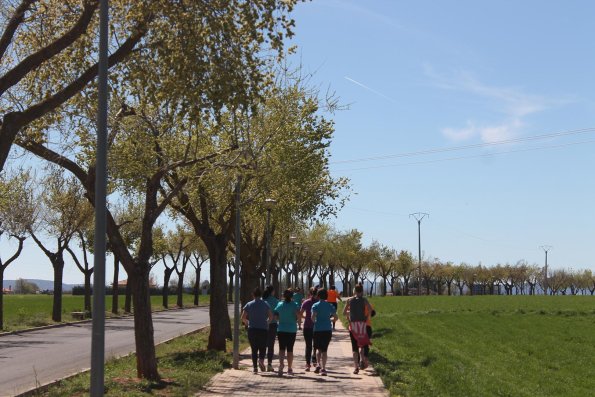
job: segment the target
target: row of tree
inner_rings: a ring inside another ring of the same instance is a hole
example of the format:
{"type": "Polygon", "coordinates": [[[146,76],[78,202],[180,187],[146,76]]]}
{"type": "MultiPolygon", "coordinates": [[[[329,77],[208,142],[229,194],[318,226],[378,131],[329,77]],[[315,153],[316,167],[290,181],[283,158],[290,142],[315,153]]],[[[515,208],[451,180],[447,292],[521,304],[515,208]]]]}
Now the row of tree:
{"type": "MultiPolygon", "coordinates": [[[[273,252],[273,282],[278,289],[293,285],[307,288],[313,285],[327,286],[339,280],[343,295],[348,296],[357,282],[366,285],[370,295],[375,293],[399,295],[422,294],[509,294],[533,294],[540,293],[561,294],[595,294],[595,275],[589,270],[578,271],[549,268],[547,278],[543,267],[521,260],[514,264],[498,264],[493,266],[461,264],[425,258],[420,261],[411,252],[403,250],[399,251],[374,241],[366,248],[362,243],[362,233],[356,230],[337,231],[326,225],[319,224],[298,234],[297,242],[286,240],[288,236],[278,236],[277,247],[273,252]]],[[[264,270],[261,266],[258,272],[262,280],[264,270]]]]}
{"type": "MultiPolygon", "coordinates": [[[[273,219],[276,233],[283,234],[302,227],[309,220],[335,213],[346,197],[347,181],[330,175],[327,158],[334,125],[327,115],[337,106],[332,96],[322,98],[303,76],[285,66],[285,39],[292,36],[294,21],[289,17],[296,0],[211,0],[181,1],[157,0],[138,2],[110,0],[110,101],[108,151],[109,175],[107,234],[109,251],[126,273],[134,312],[137,376],[158,380],[149,294],[151,268],[164,257],[159,237],[181,228],[191,233],[208,255],[211,284],[209,349],[224,350],[231,332],[227,304],[227,264],[234,235],[236,208],[232,186],[238,186],[241,194],[243,259],[263,250],[265,197],[278,200],[273,219]]],[[[0,48],[0,169],[6,194],[2,193],[2,231],[20,242],[17,251],[1,264],[2,271],[20,254],[23,240],[30,235],[54,266],[55,294],[60,295],[65,252],[71,252],[74,239],[78,240],[84,257],[74,259],[88,279],[93,271],[86,258],[93,248],[92,224],[85,215],[95,205],[95,156],[97,96],[97,50],[98,0],[21,0],[2,2],[0,48]],[[13,209],[24,203],[34,203],[13,222],[13,209]],[[26,166],[34,155],[42,165],[33,170],[26,166]]],[[[172,251],[175,271],[182,273],[185,265],[201,266],[187,240],[172,251]]],[[[59,304],[55,298],[54,317],[59,320],[59,304]]]]}

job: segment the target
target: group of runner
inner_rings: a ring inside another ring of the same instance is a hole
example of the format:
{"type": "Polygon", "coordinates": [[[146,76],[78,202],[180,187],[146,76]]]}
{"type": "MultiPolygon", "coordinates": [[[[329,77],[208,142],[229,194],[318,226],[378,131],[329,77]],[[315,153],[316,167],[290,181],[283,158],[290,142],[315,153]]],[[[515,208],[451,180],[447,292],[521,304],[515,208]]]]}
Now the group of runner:
{"type": "MultiPolygon", "coordinates": [[[[259,287],[253,291],[253,300],[247,303],[242,310],[241,320],[247,327],[252,356],[253,372],[275,372],[273,361],[275,340],[278,340],[279,352],[279,360],[278,375],[283,375],[287,360],[287,375],[293,375],[293,350],[298,329],[302,330],[306,346],[305,351],[305,371],[309,372],[314,366],[314,372],[326,377],[327,352],[338,317],[337,310],[337,300],[341,301],[340,295],[332,285],[330,289],[311,287],[306,300],[299,287],[283,291],[282,300],[276,298],[273,286],[267,286],[263,293],[259,287]],[[265,367],[265,357],[268,363],[265,367]]],[[[370,304],[363,296],[363,288],[359,283],[355,288],[353,297],[348,299],[343,312],[349,322],[350,335],[352,346],[355,369],[355,374],[368,366],[368,356],[371,334],[371,316],[375,314],[370,304]]]]}

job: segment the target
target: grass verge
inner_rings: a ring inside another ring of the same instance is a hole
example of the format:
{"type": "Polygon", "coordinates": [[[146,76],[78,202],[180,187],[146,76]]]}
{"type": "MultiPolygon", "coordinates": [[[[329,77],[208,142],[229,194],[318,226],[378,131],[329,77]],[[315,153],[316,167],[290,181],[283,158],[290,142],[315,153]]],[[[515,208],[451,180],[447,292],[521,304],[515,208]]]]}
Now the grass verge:
{"type": "MultiPolygon", "coordinates": [[[[160,382],[152,382],[136,378],[136,363],[134,355],[108,361],[105,368],[105,396],[152,396],[183,397],[190,396],[196,393],[217,373],[231,367],[232,357],[231,353],[217,352],[206,350],[208,338],[208,328],[194,334],[180,337],[156,347],[159,372],[162,378],[160,382]]],[[[52,397],[65,396],[89,396],[90,373],[86,372],[60,382],[35,395],[52,397]]],[[[248,345],[245,332],[241,332],[240,347],[243,351],[248,345]]],[[[226,350],[231,351],[231,341],[226,350]]]]}
{"type": "MultiPolygon", "coordinates": [[[[53,299],[51,295],[4,295],[4,329],[1,331],[15,331],[30,328],[56,324],[58,323],[52,321],[51,316],[53,299]]],[[[62,318],[64,322],[77,321],[71,317],[71,313],[83,311],[84,305],[84,296],[63,295],[62,308],[62,318]]],[[[151,302],[154,311],[163,309],[161,296],[151,296],[151,302]]],[[[183,301],[185,307],[193,307],[193,294],[184,294],[183,301]]],[[[114,316],[110,311],[112,303],[112,296],[106,296],[106,317],[114,316]]],[[[209,296],[202,295],[199,302],[201,306],[208,306],[209,302],[209,296]]],[[[175,308],[176,296],[169,296],[169,308],[175,308]]],[[[120,308],[120,314],[123,314],[124,304],[124,297],[120,296],[119,300],[120,308]]]]}

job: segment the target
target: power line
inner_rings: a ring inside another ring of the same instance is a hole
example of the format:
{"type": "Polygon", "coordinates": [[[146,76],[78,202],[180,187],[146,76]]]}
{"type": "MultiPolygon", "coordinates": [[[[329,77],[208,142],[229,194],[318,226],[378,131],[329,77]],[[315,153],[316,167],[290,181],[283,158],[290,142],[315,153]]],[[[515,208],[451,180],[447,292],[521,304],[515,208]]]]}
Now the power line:
{"type": "Polygon", "coordinates": [[[433,163],[466,159],[489,157],[506,154],[540,150],[553,149],[584,144],[595,143],[595,140],[587,140],[583,141],[573,142],[565,144],[544,146],[532,148],[519,149],[515,150],[497,152],[484,154],[464,156],[453,157],[431,160],[427,160],[414,162],[386,164],[382,165],[354,168],[348,168],[335,170],[335,172],[355,171],[373,169],[393,167],[428,164],[433,163]]]}
{"type": "Polygon", "coordinates": [[[442,148],[437,148],[411,152],[383,155],[369,157],[335,161],[328,164],[341,164],[361,162],[381,160],[395,158],[410,157],[447,152],[471,149],[496,146],[508,144],[526,142],[546,139],[595,132],[595,126],[587,128],[557,132],[517,138],[466,145],[442,148]]]}

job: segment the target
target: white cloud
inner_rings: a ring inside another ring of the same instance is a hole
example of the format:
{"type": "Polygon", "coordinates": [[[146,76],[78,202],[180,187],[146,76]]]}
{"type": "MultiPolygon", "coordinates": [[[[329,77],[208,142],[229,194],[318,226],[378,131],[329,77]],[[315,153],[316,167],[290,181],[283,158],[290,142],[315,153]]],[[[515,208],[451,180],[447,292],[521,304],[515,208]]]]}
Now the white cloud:
{"type": "Polygon", "coordinates": [[[445,90],[461,91],[477,97],[486,102],[494,111],[503,115],[502,121],[494,124],[483,123],[475,120],[468,120],[465,127],[447,127],[442,129],[442,134],[447,138],[454,141],[460,141],[478,137],[484,142],[490,142],[511,139],[519,136],[525,123],[523,119],[527,116],[541,112],[559,103],[540,96],[528,94],[518,88],[493,86],[484,84],[472,74],[467,72],[461,72],[447,77],[438,73],[428,64],[424,64],[423,68],[425,73],[430,79],[435,87],[445,90]]]}
{"type": "Polygon", "coordinates": [[[477,129],[471,121],[468,121],[466,127],[460,128],[452,128],[448,127],[443,129],[442,132],[443,135],[453,141],[458,141],[467,140],[471,138],[476,135],[477,135],[478,131],[477,129]]]}

